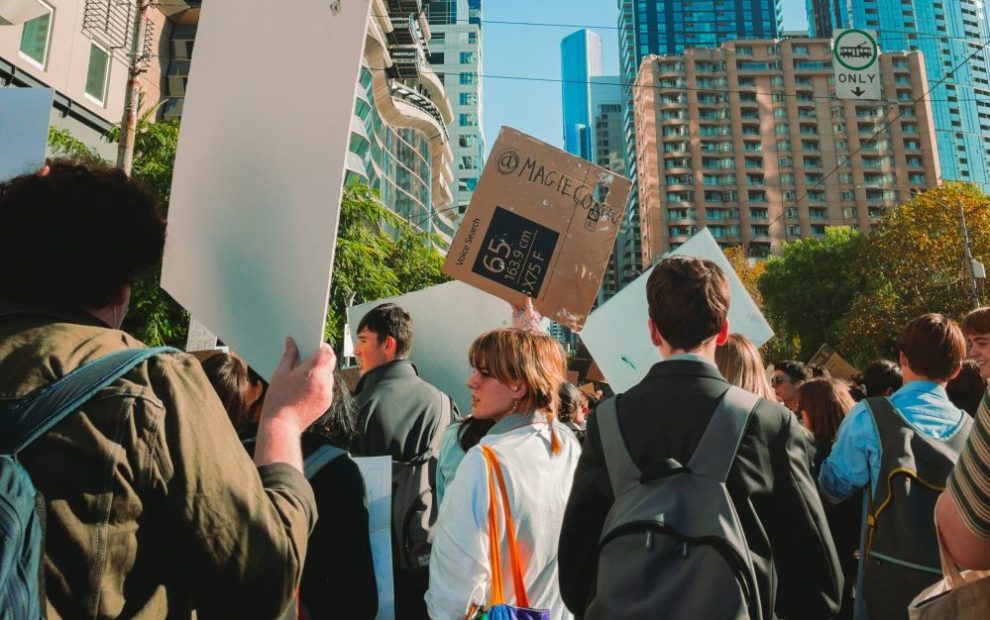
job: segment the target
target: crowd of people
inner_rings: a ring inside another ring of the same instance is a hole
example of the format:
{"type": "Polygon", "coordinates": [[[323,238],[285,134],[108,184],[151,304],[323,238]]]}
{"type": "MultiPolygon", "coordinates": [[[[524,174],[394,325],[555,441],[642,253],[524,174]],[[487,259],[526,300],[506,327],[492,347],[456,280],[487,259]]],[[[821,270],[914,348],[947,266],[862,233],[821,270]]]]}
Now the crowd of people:
{"type": "MultiPolygon", "coordinates": [[[[292,339],[267,383],[233,353],[157,352],[79,406],[15,455],[37,492],[40,570],[21,570],[0,589],[38,581],[23,618],[374,618],[386,603],[400,620],[476,618],[497,605],[517,606],[523,618],[848,618],[880,620],[907,618],[911,599],[942,576],[941,553],[959,567],[990,569],[990,308],[975,309],[959,324],[942,314],[925,314],[903,326],[896,360],[876,360],[855,378],[832,377],[826,368],[790,360],[767,369],[754,343],[731,331],[729,280],[714,262],[673,256],[655,265],[646,285],[648,302],[647,336],[663,356],[633,388],[605,400],[566,381],[566,355],[556,340],[541,331],[531,303],[513,310],[513,326],[480,334],[463,357],[471,401],[463,411],[409,361],[415,327],[408,313],[396,304],[381,304],[363,317],[356,332],[357,387],[349,391],[328,344],[302,359],[292,339]],[[364,480],[355,457],[386,456],[392,461],[392,601],[380,600],[364,480]]],[[[62,378],[109,353],[145,346],[120,329],[136,278],[160,261],[166,228],[148,192],[119,172],[64,162],[0,185],[0,414],[0,427],[21,430],[3,417],[41,391],[64,390],[62,378]]]]}

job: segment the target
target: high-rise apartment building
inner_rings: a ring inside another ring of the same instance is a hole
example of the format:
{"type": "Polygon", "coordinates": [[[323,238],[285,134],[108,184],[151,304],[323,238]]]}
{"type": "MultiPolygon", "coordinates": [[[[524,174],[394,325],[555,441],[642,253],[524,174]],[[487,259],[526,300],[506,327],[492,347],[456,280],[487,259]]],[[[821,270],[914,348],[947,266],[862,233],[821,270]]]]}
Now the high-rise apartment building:
{"type": "Polygon", "coordinates": [[[926,97],[925,58],[918,52],[882,54],[879,62],[884,99],[893,103],[836,100],[832,76],[830,39],[799,38],[779,40],[738,40],[714,49],[688,49],[681,55],[651,56],[642,64],[634,94],[639,203],[642,232],[642,260],[645,265],[678,246],[705,225],[722,245],[743,245],[754,258],[778,252],[781,242],[825,235],[826,225],[850,225],[867,232],[887,207],[896,206],[910,190],[936,186],[940,174],[930,105],[926,97]]]}
{"type": "Polygon", "coordinates": [[[481,0],[432,0],[426,5],[432,36],[429,43],[431,65],[442,80],[453,110],[453,118],[448,127],[454,158],[453,200],[451,218],[441,220],[441,227],[451,223],[449,234],[453,235],[473,194],[484,164],[485,142],[483,127],[482,87],[483,61],[483,33],[481,23],[482,13],[481,0]]]}
{"type": "Polygon", "coordinates": [[[847,26],[877,31],[881,50],[885,53],[903,50],[920,50],[924,55],[942,174],[945,179],[967,181],[978,184],[984,192],[990,192],[990,52],[984,46],[990,35],[985,4],[982,0],[932,0],[928,2],[895,2],[884,0],[808,0],[808,16],[813,36],[832,37],[835,30],[847,26]]]}
{"type": "MultiPolygon", "coordinates": [[[[625,90],[624,128],[625,132],[627,176],[635,182],[627,213],[627,230],[635,230],[640,223],[636,143],[632,104],[632,93],[643,59],[650,54],[676,55],[691,47],[715,47],[727,41],[737,39],[778,38],[782,29],[782,17],[779,0],[671,0],[665,3],[653,0],[616,0],[619,9],[618,26],[620,57],[620,69],[625,90]]],[[[644,255],[639,237],[630,235],[631,253],[644,255]]]]}
{"type": "Polygon", "coordinates": [[[602,75],[602,41],[597,34],[584,28],[569,35],[561,41],[562,110],[564,147],[566,151],[590,161],[594,160],[593,146],[592,107],[591,103],[592,89],[591,78],[602,75]]]}

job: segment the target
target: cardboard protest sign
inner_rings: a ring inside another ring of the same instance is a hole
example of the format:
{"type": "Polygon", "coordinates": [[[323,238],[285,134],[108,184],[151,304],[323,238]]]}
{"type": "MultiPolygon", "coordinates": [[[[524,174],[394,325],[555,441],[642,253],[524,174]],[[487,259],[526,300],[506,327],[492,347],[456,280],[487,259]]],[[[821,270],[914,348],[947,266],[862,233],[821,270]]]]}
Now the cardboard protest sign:
{"type": "Polygon", "coordinates": [[[808,362],[809,365],[819,365],[828,370],[831,376],[841,379],[851,380],[859,371],[827,344],[823,343],[815,354],[808,362]]]}
{"type": "Polygon", "coordinates": [[[50,88],[22,88],[0,88],[0,183],[22,175],[38,172],[44,165],[54,93],[50,88]]]}
{"type": "Polygon", "coordinates": [[[510,128],[503,127],[485,167],[459,231],[453,241],[444,266],[444,273],[519,305],[527,296],[533,298],[535,307],[546,317],[577,330],[581,329],[594,302],[606,269],[631,186],[629,180],[510,128]]]}
{"type": "Polygon", "coordinates": [[[389,302],[399,305],[409,313],[413,322],[413,342],[409,358],[416,366],[421,377],[451,396],[463,414],[467,413],[471,398],[466,383],[471,372],[468,360],[469,347],[478,336],[493,329],[512,326],[511,308],[507,302],[461,282],[453,281],[396,297],[383,299],[354,306],[348,310],[348,321],[352,328],[353,336],[357,338],[357,327],[366,313],[378,305],[389,302]]]}
{"type": "Polygon", "coordinates": [[[322,341],[352,114],[371,0],[336,2],[301,0],[292,4],[292,25],[272,26],[272,3],[260,0],[211,0],[202,8],[185,102],[174,173],[162,278],[163,288],[267,379],[283,354],[285,336],[293,336],[305,357],[322,341]],[[278,88],[259,88],[259,78],[277,76],[278,88]]]}
{"type": "MultiPolygon", "coordinates": [[[[658,350],[652,343],[648,330],[648,303],[646,293],[646,284],[652,269],[646,271],[603,305],[593,312],[580,336],[616,394],[625,391],[640,381],[654,364],[662,359],[658,350]]],[[[773,336],[773,332],[709,231],[705,227],[671,254],[697,257],[713,261],[726,273],[730,286],[731,303],[728,316],[730,332],[746,335],[758,348],[773,336]]]]}

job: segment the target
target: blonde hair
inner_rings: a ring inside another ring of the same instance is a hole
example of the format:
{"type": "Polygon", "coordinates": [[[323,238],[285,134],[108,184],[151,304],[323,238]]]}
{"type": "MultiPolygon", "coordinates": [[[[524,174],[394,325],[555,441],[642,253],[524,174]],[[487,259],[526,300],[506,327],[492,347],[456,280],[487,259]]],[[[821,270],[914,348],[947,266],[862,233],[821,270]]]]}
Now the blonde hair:
{"type": "MultiPolygon", "coordinates": [[[[520,383],[526,386],[526,394],[519,402],[521,409],[541,411],[551,423],[555,420],[559,403],[558,389],[565,379],[565,357],[561,345],[548,334],[511,328],[490,331],[478,337],[470,347],[468,360],[474,369],[483,369],[491,376],[503,384],[520,383]]],[[[551,424],[551,454],[558,454],[561,448],[559,437],[551,424]]]]}
{"type": "Polygon", "coordinates": [[[775,400],[774,392],[768,381],[762,358],[758,350],[748,338],[739,334],[730,334],[725,344],[716,348],[715,353],[715,359],[718,369],[728,382],[763,398],[771,401],[775,400]]]}

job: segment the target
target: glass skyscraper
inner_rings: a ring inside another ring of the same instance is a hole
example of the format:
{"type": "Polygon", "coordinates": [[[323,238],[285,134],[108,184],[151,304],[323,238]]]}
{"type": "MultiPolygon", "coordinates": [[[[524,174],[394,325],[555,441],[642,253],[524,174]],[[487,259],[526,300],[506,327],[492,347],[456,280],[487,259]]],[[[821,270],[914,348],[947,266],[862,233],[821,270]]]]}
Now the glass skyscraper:
{"type": "MultiPolygon", "coordinates": [[[[778,39],[782,30],[782,15],[779,0],[670,0],[662,2],[655,0],[617,0],[619,10],[618,27],[620,55],[620,69],[624,86],[624,110],[627,176],[636,182],[636,153],[632,104],[632,90],[643,58],[651,54],[666,55],[680,55],[685,48],[714,48],[726,41],[737,39],[778,39]]],[[[634,185],[626,215],[630,232],[639,228],[638,192],[634,185]]]]}
{"type": "Polygon", "coordinates": [[[602,43],[600,37],[590,30],[579,30],[564,38],[561,43],[562,102],[564,147],[568,152],[590,161],[594,160],[592,145],[593,139],[591,94],[592,89],[591,78],[602,74],[602,43]]]}
{"type": "Polygon", "coordinates": [[[976,182],[984,192],[990,192],[990,82],[990,52],[982,47],[990,35],[984,3],[978,0],[935,0],[905,4],[898,0],[808,0],[809,20],[814,36],[831,37],[834,30],[847,25],[877,31],[882,51],[920,50],[924,54],[938,152],[943,179],[976,182]]]}

